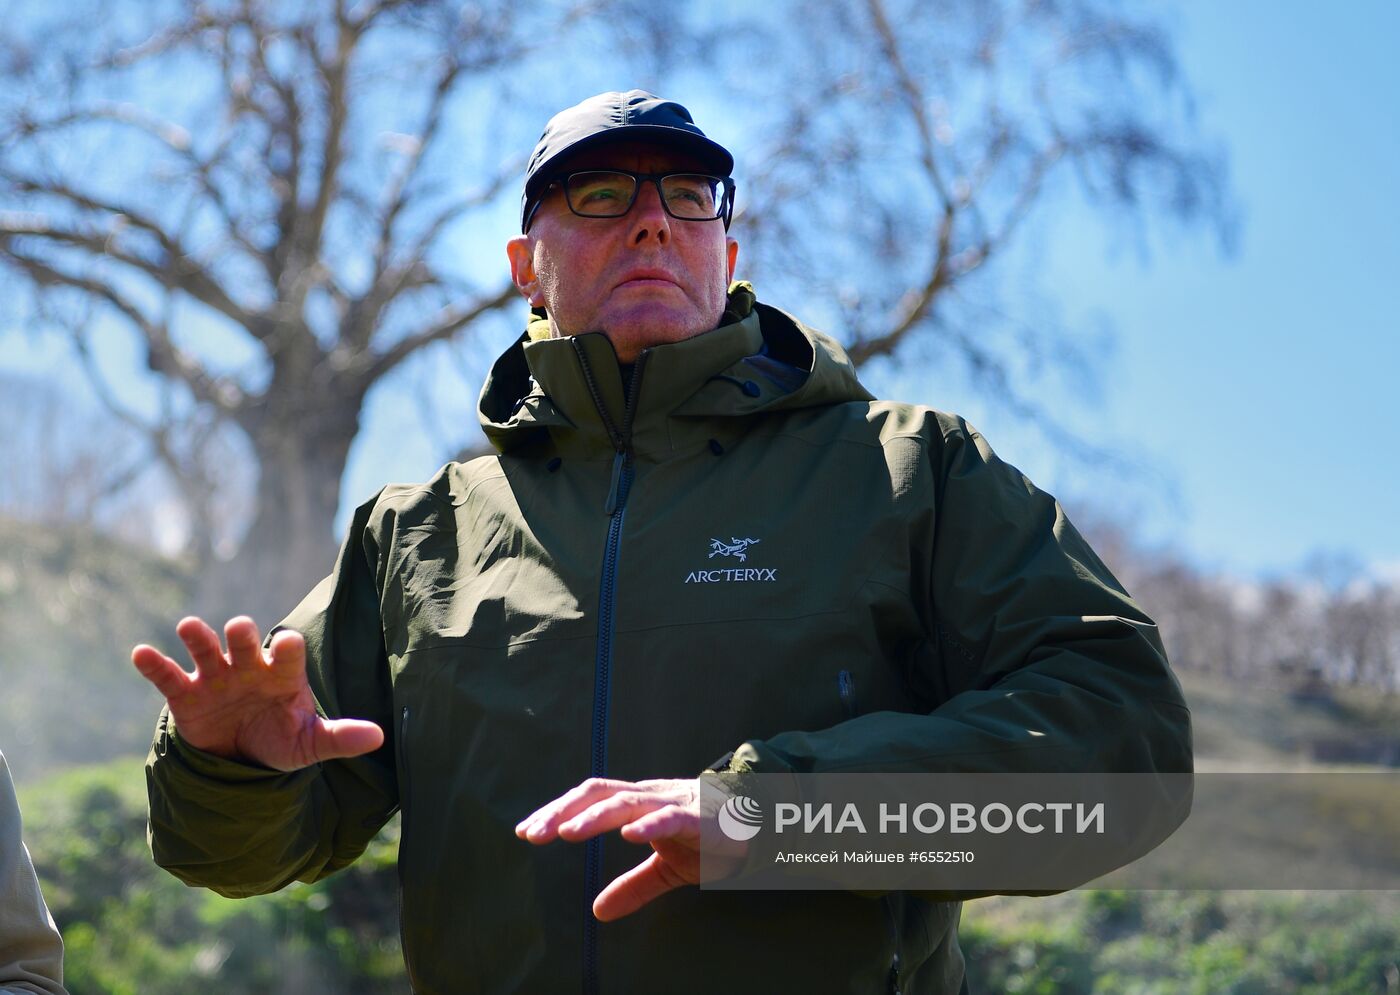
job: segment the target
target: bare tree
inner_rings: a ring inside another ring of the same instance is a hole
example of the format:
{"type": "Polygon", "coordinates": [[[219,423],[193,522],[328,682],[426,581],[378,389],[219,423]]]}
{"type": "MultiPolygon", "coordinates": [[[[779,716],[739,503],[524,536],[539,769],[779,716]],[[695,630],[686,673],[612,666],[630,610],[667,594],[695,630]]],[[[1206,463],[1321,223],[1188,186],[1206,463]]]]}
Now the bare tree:
{"type": "MultiPolygon", "coordinates": [[[[70,404],[54,386],[33,378],[0,374],[0,464],[7,468],[0,476],[0,516],[48,526],[98,527],[104,520],[131,510],[128,484],[142,476],[146,468],[143,438],[112,424],[95,411],[70,404]]],[[[148,542],[153,539],[150,520],[137,516],[127,538],[148,542]]]]}
{"type": "Polygon", "coordinates": [[[224,576],[241,581],[240,605],[264,615],[279,613],[328,568],[343,469],[369,392],[423,352],[489,325],[515,297],[501,265],[471,266],[467,228],[510,208],[526,152],[548,112],[598,89],[589,60],[607,53],[605,85],[617,86],[616,66],[630,63],[640,86],[684,79],[691,104],[719,101],[742,124],[744,266],[772,280],[764,292],[843,334],[857,362],[946,349],[1005,404],[1054,431],[1022,377],[1090,365],[1081,342],[1033,316],[1003,315],[991,275],[1032,217],[1073,175],[1108,218],[1140,218],[1156,211],[1229,229],[1222,166],[1196,147],[1167,33],[1103,0],[973,0],[931,5],[895,0],[778,4],[745,10],[621,0],[556,0],[531,6],[447,0],[328,0],[285,6],[262,0],[158,0],[93,7],[10,38],[0,65],[0,195],[12,209],[0,216],[0,258],[49,314],[88,307],[100,318],[65,321],[101,399],[127,424],[140,425],[191,504],[197,555],[211,560],[213,525],[200,505],[219,485],[187,426],[237,427],[257,464],[213,468],[257,481],[252,526],[224,576]],[[146,366],[178,389],[157,412],[138,410],[102,361],[108,337],[134,335],[146,366]]]}
{"type": "Polygon", "coordinates": [[[1087,515],[1085,533],[1121,581],[1159,625],[1171,659],[1177,667],[1217,673],[1245,684],[1270,683],[1287,687],[1298,693],[1326,695],[1329,685],[1355,685],[1390,692],[1400,691],[1400,590],[1393,581],[1369,575],[1354,555],[1320,550],[1306,557],[1295,572],[1261,581],[1206,571],[1191,563],[1179,550],[1146,548],[1114,514],[1100,509],[1087,515]]]}
{"type": "Polygon", "coordinates": [[[1192,119],[1190,94],[1179,70],[1168,30],[1142,13],[1099,0],[980,0],[930,4],[914,0],[869,0],[811,5],[793,0],[778,17],[787,36],[747,63],[736,84],[782,97],[755,101],[765,111],[743,227],[765,269],[791,293],[813,297],[858,364],[896,355],[952,358],[1003,407],[1032,419],[1058,442],[1076,444],[1045,405],[1035,378],[1048,373],[1093,374],[1092,346],[1039,309],[1029,314],[1004,300],[1002,266],[1025,241],[1031,221],[1078,192],[1109,225],[1137,230],[1154,215],[1210,227],[1228,248],[1235,227],[1223,155],[1208,148],[1192,119]]]}
{"type": "Polygon", "coordinates": [[[238,579],[241,590],[214,589],[262,612],[281,612],[329,568],[342,473],[368,391],[419,352],[457,336],[518,298],[500,266],[478,277],[452,255],[449,239],[519,177],[522,139],[501,147],[491,140],[490,118],[521,76],[507,71],[603,4],[541,4],[526,18],[507,3],[475,5],[417,0],[337,0],[285,7],[255,0],[190,1],[122,7],[122,19],[94,20],[101,7],[57,24],[50,38],[0,67],[17,86],[3,122],[0,189],[14,209],[0,219],[0,258],[25,279],[46,317],[75,302],[99,310],[99,319],[67,322],[99,397],[128,425],[143,426],[158,459],[181,481],[197,524],[195,550],[207,564],[212,547],[204,497],[216,486],[195,447],[176,443],[197,417],[210,433],[221,423],[235,425],[249,440],[256,463],[232,471],[258,480],[252,528],[223,577],[238,579]],[[100,360],[103,335],[134,332],[149,369],[179,387],[193,403],[167,406],[154,416],[129,403],[100,360]],[[453,127],[474,103],[475,129],[453,127]],[[449,184],[454,159],[464,172],[449,184]]]}

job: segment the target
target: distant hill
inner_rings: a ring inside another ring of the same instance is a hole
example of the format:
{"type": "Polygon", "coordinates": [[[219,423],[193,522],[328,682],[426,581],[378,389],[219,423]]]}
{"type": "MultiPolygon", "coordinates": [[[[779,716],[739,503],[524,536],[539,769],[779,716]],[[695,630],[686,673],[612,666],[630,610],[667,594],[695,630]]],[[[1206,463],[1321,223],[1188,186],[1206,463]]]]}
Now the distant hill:
{"type": "Polygon", "coordinates": [[[1314,686],[1303,692],[1278,684],[1236,682],[1220,676],[1182,669],[1177,671],[1191,709],[1198,770],[1286,770],[1329,769],[1335,765],[1400,767],[1400,695],[1386,694],[1362,688],[1314,686]]]}
{"type": "Polygon", "coordinates": [[[78,528],[45,528],[0,517],[0,742],[19,780],[28,780],[69,764],[88,762],[146,749],[160,700],[129,664],[130,647],[145,640],[174,650],[174,624],[185,613],[192,584],[180,565],[98,533],[78,528]]]}

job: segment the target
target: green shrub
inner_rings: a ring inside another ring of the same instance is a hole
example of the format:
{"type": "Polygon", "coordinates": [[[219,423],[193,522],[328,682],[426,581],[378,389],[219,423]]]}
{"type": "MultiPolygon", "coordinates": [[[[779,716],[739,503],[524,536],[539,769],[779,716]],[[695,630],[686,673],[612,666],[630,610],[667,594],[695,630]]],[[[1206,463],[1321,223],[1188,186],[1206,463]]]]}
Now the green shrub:
{"type": "Polygon", "coordinates": [[[184,885],[153,864],[146,842],[145,784],[141,758],[133,757],[103,765],[76,769],[22,791],[27,839],[51,908],[66,940],[66,981],[76,995],[188,995],[194,982],[206,982],[221,995],[297,995],[309,991],[402,992],[406,985],[398,939],[396,856],[397,824],[390,824],[355,866],[314,885],[294,885],[275,895],[236,901],[184,885]]]}

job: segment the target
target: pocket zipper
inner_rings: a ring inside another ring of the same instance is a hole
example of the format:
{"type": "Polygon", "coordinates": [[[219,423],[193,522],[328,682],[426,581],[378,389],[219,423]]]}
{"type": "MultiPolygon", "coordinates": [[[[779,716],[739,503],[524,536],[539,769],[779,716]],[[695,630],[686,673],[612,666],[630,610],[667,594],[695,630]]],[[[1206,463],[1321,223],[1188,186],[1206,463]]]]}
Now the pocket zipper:
{"type": "Polygon", "coordinates": [[[852,676],[848,670],[843,669],[837,674],[838,693],[848,718],[855,718],[858,714],[854,699],[854,684],[852,676]]]}

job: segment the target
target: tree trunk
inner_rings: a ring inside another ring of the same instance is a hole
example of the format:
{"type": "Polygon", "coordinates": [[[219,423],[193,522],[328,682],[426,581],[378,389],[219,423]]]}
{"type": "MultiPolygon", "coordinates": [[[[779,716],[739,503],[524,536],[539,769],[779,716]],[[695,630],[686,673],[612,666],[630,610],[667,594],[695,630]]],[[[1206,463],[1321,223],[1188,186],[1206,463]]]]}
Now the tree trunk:
{"type": "Polygon", "coordinates": [[[216,626],[239,613],[252,616],[263,633],[287,615],[334,566],[338,543],[333,527],[348,450],[358,430],[358,402],[322,407],[308,420],[306,412],[288,413],[286,417],[268,417],[251,440],[259,461],[254,522],[231,561],[213,566],[197,595],[201,612],[216,626]]]}

